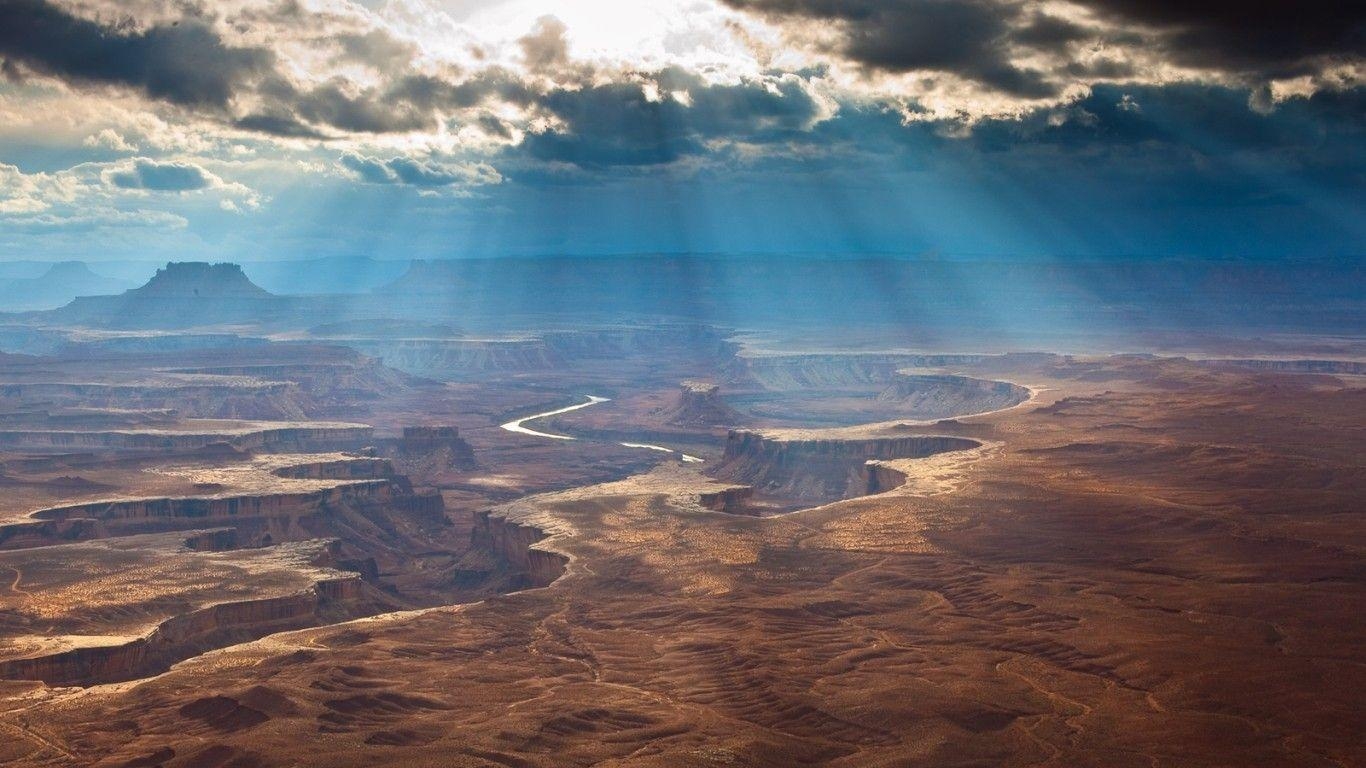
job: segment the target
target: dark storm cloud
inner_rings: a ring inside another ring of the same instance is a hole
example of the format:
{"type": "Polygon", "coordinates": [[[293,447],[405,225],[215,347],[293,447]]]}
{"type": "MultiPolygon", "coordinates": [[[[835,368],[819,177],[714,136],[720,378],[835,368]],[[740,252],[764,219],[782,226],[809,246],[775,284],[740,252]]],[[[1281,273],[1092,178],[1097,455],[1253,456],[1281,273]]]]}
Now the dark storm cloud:
{"type": "Polygon", "coordinates": [[[124,189],[138,189],[152,191],[179,192],[201,190],[213,186],[215,180],[209,173],[199,166],[190,163],[172,162],[160,162],[138,157],[130,168],[114,171],[107,174],[108,181],[115,186],[124,189]]]}
{"type": "Polygon", "coordinates": [[[758,142],[779,142],[805,130],[820,116],[820,106],[795,77],[775,81],[712,85],[690,72],[672,68],[654,74],[645,82],[621,82],[548,93],[537,103],[562,123],[558,129],[528,136],[522,149],[538,159],[566,162],[585,167],[658,165],[705,152],[708,140],[719,139],[758,142]],[[652,86],[658,98],[647,97],[645,85],[652,86]]]}
{"type": "Polygon", "coordinates": [[[138,89],[150,97],[179,105],[209,110],[239,129],[293,138],[322,138],[328,129],[358,133],[382,133],[428,130],[436,127],[437,112],[465,108],[489,99],[526,104],[531,97],[526,85],[506,70],[489,70],[461,81],[405,71],[416,48],[381,31],[338,34],[335,41],[345,58],[370,65],[385,75],[380,84],[361,88],[341,78],[309,86],[298,86],[279,72],[275,55],[267,49],[229,46],[201,20],[191,15],[173,23],[139,30],[127,24],[110,26],[76,16],[45,0],[0,0],[0,57],[10,78],[19,76],[15,65],[76,84],[122,86],[138,89]],[[250,113],[232,115],[235,98],[251,95],[260,105],[250,113]]]}
{"type": "Polygon", "coordinates": [[[1164,48],[1173,60],[1192,65],[1224,70],[1249,71],[1275,77],[1311,72],[1311,60],[1322,56],[1360,59],[1366,52],[1366,4],[1356,0],[1310,0],[1299,2],[1247,2],[1243,0],[1082,0],[1098,12],[1125,21],[1151,25],[1165,31],[1164,48]]]}
{"type": "MultiPolygon", "coordinates": [[[[867,67],[896,72],[925,70],[952,73],[1013,95],[1038,98],[1055,94],[1056,88],[1048,83],[1042,73],[1011,64],[1010,53],[1013,32],[1027,23],[1033,27],[1029,39],[1050,36],[1059,43],[1068,41],[1058,34],[1065,29],[1060,22],[1050,23],[1036,16],[1025,22],[1017,4],[980,0],[723,0],[734,7],[756,11],[773,18],[798,17],[845,24],[842,55],[867,67]]],[[[1080,34],[1079,28],[1071,27],[1072,34],[1080,34]]]]}
{"type": "MultiPolygon", "coordinates": [[[[1049,73],[1026,69],[1012,63],[1012,49],[1022,46],[1067,57],[1067,46],[1088,41],[1116,48],[1141,46],[1174,63],[1260,79],[1316,73],[1330,61],[1359,61],[1366,51],[1366,4],[1356,0],[1313,0],[1301,3],[1218,0],[1082,0],[1106,26],[1093,27],[1025,10],[1017,0],[723,0],[727,4],[780,21],[794,19],[841,23],[843,39],[840,54],[864,66],[887,71],[935,71],[952,73],[1013,95],[1044,96],[1054,91],[1049,73]]],[[[1125,64],[1113,61],[1096,69],[1069,62],[1059,74],[1078,76],[1122,76],[1129,71],[1125,64]]]]}
{"type": "Polygon", "coordinates": [[[237,120],[237,127],[285,137],[323,136],[314,126],[322,126],[348,132],[376,134],[434,130],[440,114],[474,107],[489,101],[522,105],[531,104],[536,97],[528,85],[513,73],[496,68],[483,71],[459,81],[426,74],[401,74],[380,85],[360,88],[345,80],[337,79],[308,88],[300,88],[278,77],[263,85],[259,91],[272,106],[271,110],[237,120]]]}
{"type": "Polygon", "coordinates": [[[301,122],[292,116],[285,114],[275,114],[255,113],[234,120],[232,125],[237,128],[255,133],[261,133],[283,138],[301,138],[318,139],[325,138],[325,134],[301,122]]]}
{"type": "Polygon", "coordinates": [[[175,25],[154,26],[144,30],[113,28],[71,14],[44,0],[0,0],[0,55],[33,70],[78,83],[106,84],[135,88],[152,97],[180,105],[224,108],[244,82],[273,68],[275,57],[268,49],[230,47],[201,22],[190,17],[175,25]]]}

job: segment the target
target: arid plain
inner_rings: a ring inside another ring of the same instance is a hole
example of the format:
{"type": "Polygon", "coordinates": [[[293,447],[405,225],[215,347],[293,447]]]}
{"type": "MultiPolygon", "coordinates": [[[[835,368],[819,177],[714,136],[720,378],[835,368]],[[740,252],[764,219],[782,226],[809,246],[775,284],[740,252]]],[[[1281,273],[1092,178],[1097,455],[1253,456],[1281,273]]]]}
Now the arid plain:
{"type": "Polygon", "coordinates": [[[54,316],[24,317],[8,325],[0,398],[0,762],[21,766],[787,766],[1349,766],[1366,764],[1361,732],[1365,624],[1366,354],[1350,341],[1284,342],[1275,359],[1241,354],[1087,355],[766,349],[725,328],[660,319],[451,340],[398,322],[370,335],[359,326],[113,330],[54,316]]]}

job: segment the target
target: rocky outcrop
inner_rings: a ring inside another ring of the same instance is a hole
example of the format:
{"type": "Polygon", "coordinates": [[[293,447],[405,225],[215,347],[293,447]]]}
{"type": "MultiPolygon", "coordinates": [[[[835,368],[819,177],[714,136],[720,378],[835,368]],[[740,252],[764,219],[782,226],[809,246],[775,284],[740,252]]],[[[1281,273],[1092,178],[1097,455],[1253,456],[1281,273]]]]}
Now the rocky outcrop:
{"type": "MultiPolygon", "coordinates": [[[[921,435],[843,439],[781,439],[746,430],[732,430],[728,435],[723,458],[709,473],[721,479],[754,486],[761,493],[805,502],[816,503],[864,495],[869,489],[868,461],[924,457],[944,452],[978,447],[981,443],[967,438],[931,435],[921,435]]],[[[885,477],[877,482],[884,483],[889,479],[885,477]]]]}
{"type": "Polygon", "coordinates": [[[719,385],[709,382],[685,381],[680,384],[679,398],[676,406],[666,413],[668,423],[672,425],[702,427],[736,425],[742,423],[743,417],[727,405],[721,398],[719,385]]]}
{"type": "Polygon", "coordinates": [[[701,493],[698,498],[699,504],[704,507],[712,510],[732,514],[746,514],[750,508],[749,504],[754,494],[754,488],[750,486],[733,486],[716,491],[701,493]]]}

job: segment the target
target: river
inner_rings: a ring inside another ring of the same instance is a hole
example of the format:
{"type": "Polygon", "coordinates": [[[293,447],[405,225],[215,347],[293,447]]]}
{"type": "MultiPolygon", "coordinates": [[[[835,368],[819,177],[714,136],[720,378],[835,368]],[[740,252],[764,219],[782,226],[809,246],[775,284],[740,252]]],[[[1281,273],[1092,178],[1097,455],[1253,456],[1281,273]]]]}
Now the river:
{"type": "MultiPolygon", "coordinates": [[[[576,440],[573,436],[543,432],[525,427],[525,423],[539,419],[567,413],[601,403],[608,402],[610,398],[588,395],[586,402],[535,414],[499,425],[502,429],[512,432],[556,440],[576,440]]],[[[662,446],[640,443],[623,442],[618,444],[625,447],[678,454],[682,461],[691,463],[702,462],[701,458],[693,456],[662,446]]]]}

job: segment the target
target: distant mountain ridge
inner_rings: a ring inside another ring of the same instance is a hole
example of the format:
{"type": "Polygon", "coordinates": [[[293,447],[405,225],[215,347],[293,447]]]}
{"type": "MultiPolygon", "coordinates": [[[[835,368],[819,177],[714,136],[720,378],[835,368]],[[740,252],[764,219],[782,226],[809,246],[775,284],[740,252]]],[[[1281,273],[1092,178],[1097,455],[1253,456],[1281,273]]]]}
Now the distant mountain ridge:
{"type": "Polygon", "coordinates": [[[130,283],[93,272],[83,261],[65,261],[51,264],[43,273],[35,277],[21,278],[0,282],[0,310],[16,311],[50,309],[62,306],[79,296],[105,295],[119,292],[129,287],[130,283]]]}
{"type": "Polygon", "coordinates": [[[395,280],[408,269],[408,262],[382,260],[364,256],[341,256],[301,260],[256,262],[244,264],[243,268],[253,282],[271,292],[280,295],[360,294],[395,280]]]}

